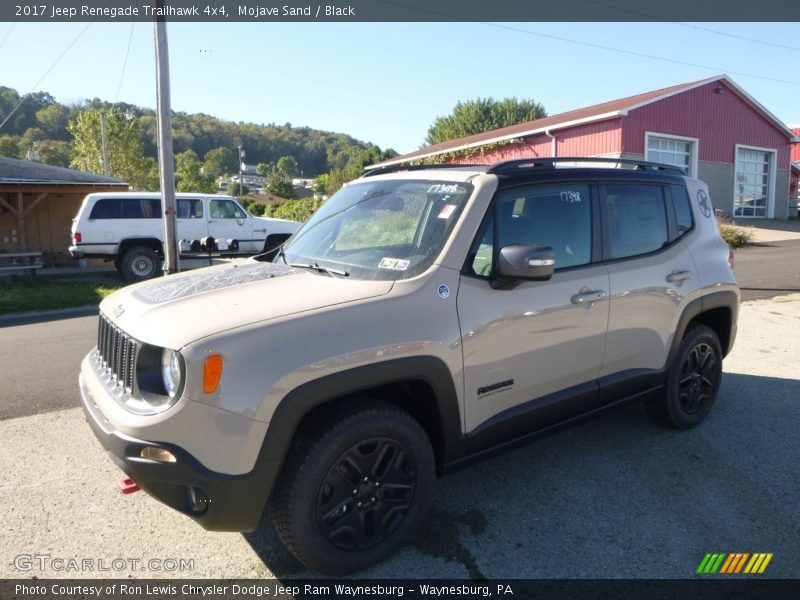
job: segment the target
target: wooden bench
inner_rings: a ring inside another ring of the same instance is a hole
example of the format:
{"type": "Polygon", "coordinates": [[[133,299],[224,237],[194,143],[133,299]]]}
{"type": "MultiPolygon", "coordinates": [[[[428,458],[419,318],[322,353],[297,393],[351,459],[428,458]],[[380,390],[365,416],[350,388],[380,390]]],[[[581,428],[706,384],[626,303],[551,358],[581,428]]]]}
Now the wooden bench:
{"type": "Polygon", "coordinates": [[[43,267],[43,261],[42,252],[23,252],[21,253],[0,253],[0,275],[6,274],[10,274],[21,271],[26,272],[32,277],[36,274],[36,269],[43,267]]]}

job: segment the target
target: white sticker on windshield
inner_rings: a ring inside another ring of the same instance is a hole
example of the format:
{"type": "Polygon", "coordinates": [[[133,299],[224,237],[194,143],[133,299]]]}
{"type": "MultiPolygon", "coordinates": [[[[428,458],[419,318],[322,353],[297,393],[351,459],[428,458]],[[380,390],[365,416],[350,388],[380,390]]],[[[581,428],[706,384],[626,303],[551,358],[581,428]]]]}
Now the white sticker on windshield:
{"type": "Polygon", "coordinates": [[[380,262],[378,266],[380,268],[392,270],[402,271],[406,271],[411,261],[404,259],[400,259],[385,257],[380,262]]]}
{"type": "Polygon", "coordinates": [[[581,193],[578,191],[563,191],[560,193],[562,202],[573,203],[581,203],[581,193]]]}
{"type": "Polygon", "coordinates": [[[457,205],[446,204],[439,213],[438,218],[441,219],[449,219],[455,210],[457,205]]]}

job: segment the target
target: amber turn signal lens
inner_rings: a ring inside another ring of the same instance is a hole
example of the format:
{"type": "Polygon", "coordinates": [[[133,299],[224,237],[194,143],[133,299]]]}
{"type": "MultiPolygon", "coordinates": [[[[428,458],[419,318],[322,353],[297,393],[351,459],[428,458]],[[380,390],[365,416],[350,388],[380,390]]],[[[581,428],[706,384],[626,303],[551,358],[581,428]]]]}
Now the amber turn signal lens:
{"type": "Polygon", "coordinates": [[[203,390],[205,394],[215,393],[222,375],[223,365],[223,359],[222,355],[216,354],[207,357],[204,362],[203,379],[203,390]]]}

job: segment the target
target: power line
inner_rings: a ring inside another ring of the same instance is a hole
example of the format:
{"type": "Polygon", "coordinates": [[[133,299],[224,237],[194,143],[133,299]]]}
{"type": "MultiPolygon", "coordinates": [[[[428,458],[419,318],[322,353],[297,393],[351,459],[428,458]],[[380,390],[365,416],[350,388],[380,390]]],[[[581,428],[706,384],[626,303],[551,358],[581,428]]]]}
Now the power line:
{"type": "Polygon", "coordinates": [[[709,70],[721,73],[728,73],[769,81],[800,86],[800,81],[793,81],[718,67],[711,66],[637,52],[569,38],[536,32],[513,26],[494,23],[485,22],[484,25],[534,36],[546,38],[593,48],[600,49],[643,58],[709,70]]]}
{"type": "Polygon", "coordinates": [[[0,124],[0,131],[5,125],[33,91],[37,89],[42,82],[83,35],[94,22],[90,20],[77,36],[54,61],[44,74],[27,93],[22,96],[19,101],[0,124]]]}
{"type": "Polygon", "coordinates": [[[716,35],[728,37],[735,39],[777,48],[800,52],[800,48],[757,39],[704,27],[687,23],[676,22],[673,24],[701,31],[712,33],[716,35]]]}
{"type": "Polygon", "coordinates": [[[11,33],[15,27],[17,23],[16,21],[10,24],[10,26],[2,40],[0,42],[0,49],[3,49],[2,48],[8,39],[11,33]]]}
{"type": "MultiPolygon", "coordinates": [[[[516,32],[538,37],[552,39],[560,41],[632,56],[698,68],[721,73],[727,73],[774,82],[800,86],[800,81],[795,81],[777,78],[735,70],[711,66],[637,52],[564,37],[536,32],[513,26],[470,19],[444,12],[430,9],[424,9],[417,6],[412,7],[393,0],[372,0],[378,3],[404,8],[463,22],[483,25],[516,32]]],[[[667,23],[674,23],[674,22],[643,13],[622,8],[596,0],[584,0],[594,4],[643,17],[649,20],[667,23]]]]}
{"type": "Polygon", "coordinates": [[[131,21],[131,27],[127,47],[124,59],[119,82],[116,92],[114,102],[116,103],[119,99],[120,92],[122,87],[126,72],[133,36],[135,21],[131,21]]]}
{"type": "Polygon", "coordinates": [[[768,46],[799,52],[800,48],[776,43],[722,31],[697,25],[686,23],[673,21],[647,13],[639,11],[621,7],[598,0],[583,0],[590,3],[617,11],[641,17],[648,21],[667,23],[710,33],[717,35],[768,46]]]}

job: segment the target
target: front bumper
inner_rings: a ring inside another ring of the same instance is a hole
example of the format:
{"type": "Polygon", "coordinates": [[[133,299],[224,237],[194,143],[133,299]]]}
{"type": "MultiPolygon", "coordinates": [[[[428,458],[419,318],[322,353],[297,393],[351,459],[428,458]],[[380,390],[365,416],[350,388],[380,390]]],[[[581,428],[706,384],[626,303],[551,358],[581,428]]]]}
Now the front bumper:
{"type": "Polygon", "coordinates": [[[133,438],[115,430],[101,412],[82,374],[79,379],[83,408],[90,427],[115,464],[143,490],[170,507],[191,517],[206,529],[222,531],[252,531],[260,524],[277,468],[271,461],[260,460],[252,472],[244,475],[229,475],[209,470],[184,449],[174,444],[133,438]],[[174,463],[141,458],[141,451],[147,447],[161,448],[169,451],[176,459],[174,463]]]}

